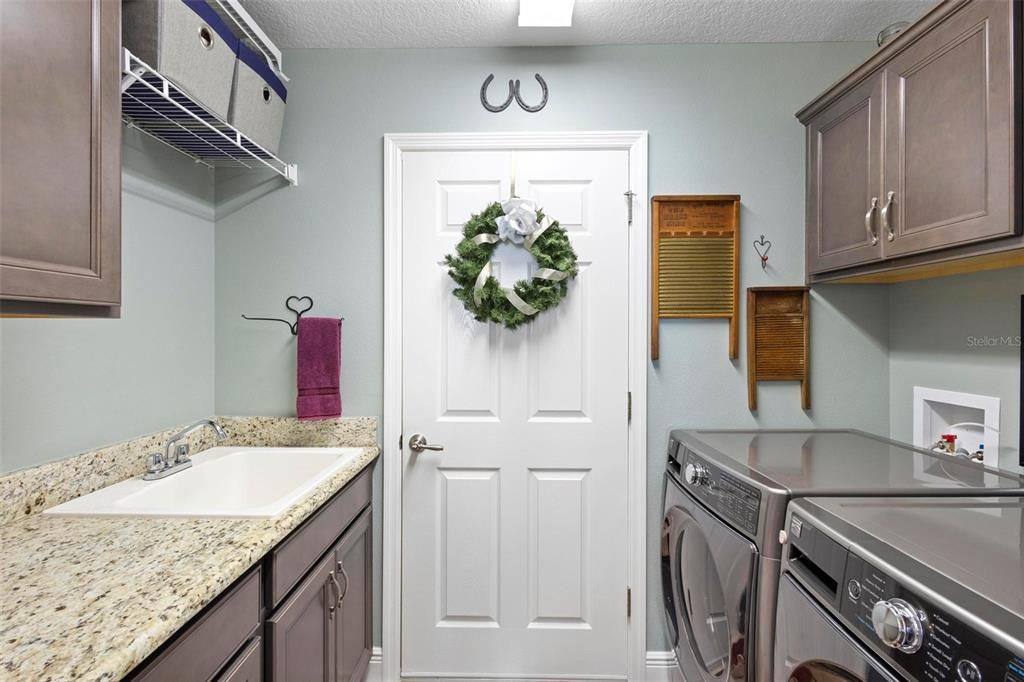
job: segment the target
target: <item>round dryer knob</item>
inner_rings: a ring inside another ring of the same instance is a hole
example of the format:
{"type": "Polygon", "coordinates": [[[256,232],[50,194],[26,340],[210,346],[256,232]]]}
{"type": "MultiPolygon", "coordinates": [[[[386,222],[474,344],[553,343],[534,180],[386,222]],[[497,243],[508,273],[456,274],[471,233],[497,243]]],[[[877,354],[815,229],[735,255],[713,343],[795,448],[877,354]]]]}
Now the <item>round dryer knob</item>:
{"type": "Polygon", "coordinates": [[[906,601],[896,598],[876,602],[872,610],[871,618],[874,629],[881,641],[888,646],[906,653],[915,653],[921,648],[924,638],[924,630],[921,617],[913,607],[906,601]]]}
{"type": "Polygon", "coordinates": [[[708,472],[707,467],[697,462],[689,462],[684,469],[684,479],[689,485],[700,486],[708,482],[708,472]]]}

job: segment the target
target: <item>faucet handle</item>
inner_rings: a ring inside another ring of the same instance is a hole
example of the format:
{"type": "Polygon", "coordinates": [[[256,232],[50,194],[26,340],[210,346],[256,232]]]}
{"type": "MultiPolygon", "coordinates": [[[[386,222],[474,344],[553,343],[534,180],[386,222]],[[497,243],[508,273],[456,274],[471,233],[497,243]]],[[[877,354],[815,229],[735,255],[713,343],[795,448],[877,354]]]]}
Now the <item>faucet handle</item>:
{"type": "Polygon", "coordinates": [[[149,454],[146,461],[147,473],[157,473],[165,468],[166,464],[163,454],[158,451],[149,454]]]}
{"type": "Polygon", "coordinates": [[[186,461],[189,459],[190,449],[190,445],[187,443],[178,443],[175,447],[174,455],[176,463],[186,461]]]}

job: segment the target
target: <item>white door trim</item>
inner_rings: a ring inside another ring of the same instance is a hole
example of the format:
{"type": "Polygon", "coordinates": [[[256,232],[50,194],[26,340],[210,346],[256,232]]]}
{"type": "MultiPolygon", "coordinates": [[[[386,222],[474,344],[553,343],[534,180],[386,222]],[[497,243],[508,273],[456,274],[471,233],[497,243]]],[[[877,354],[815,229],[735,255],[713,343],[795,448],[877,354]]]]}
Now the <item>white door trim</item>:
{"type": "Polygon", "coordinates": [[[632,596],[632,611],[627,627],[627,674],[630,680],[644,680],[646,673],[646,510],[647,352],[649,340],[649,233],[646,131],[598,131],[594,132],[437,133],[384,135],[384,384],[382,474],[383,478],[382,680],[397,682],[401,677],[402,460],[398,442],[401,432],[402,396],[402,248],[401,237],[402,157],[406,151],[548,149],[619,149],[629,151],[630,190],[635,193],[629,239],[629,389],[633,400],[628,439],[628,547],[629,555],[628,578],[632,596]]]}

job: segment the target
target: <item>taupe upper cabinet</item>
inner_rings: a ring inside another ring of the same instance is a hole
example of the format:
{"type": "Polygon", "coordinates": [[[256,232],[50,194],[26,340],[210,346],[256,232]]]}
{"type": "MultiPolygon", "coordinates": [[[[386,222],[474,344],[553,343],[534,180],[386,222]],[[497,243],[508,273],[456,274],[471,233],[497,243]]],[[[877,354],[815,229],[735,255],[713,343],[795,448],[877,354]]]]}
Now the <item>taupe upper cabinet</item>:
{"type": "Polygon", "coordinates": [[[876,74],[857,85],[812,119],[807,126],[808,161],[807,232],[808,262],[812,272],[832,270],[881,259],[882,251],[878,231],[879,198],[882,193],[881,163],[883,74],[876,74]]]}
{"type": "Polygon", "coordinates": [[[2,152],[0,219],[0,299],[110,306],[120,305],[120,45],[120,0],[1,0],[0,5],[0,145],[2,152]]]}
{"type": "Polygon", "coordinates": [[[807,280],[893,281],[1024,264],[1018,185],[1021,179],[1020,100],[1014,81],[1020,78],[1022,3],[999,0],[947,0],[797,114],[807,128],[807,280]]]}

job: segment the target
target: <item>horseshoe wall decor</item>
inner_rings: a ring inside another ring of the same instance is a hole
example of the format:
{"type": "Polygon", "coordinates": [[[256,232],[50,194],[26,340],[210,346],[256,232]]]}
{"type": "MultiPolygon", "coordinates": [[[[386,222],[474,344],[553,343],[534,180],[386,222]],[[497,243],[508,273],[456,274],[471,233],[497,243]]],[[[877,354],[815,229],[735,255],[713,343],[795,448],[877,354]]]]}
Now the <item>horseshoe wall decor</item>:
{"type": "Polygon", "coordinates": [[[548,88],[544,80],[539,73],[535,73],[535,78],[541,86],[542,92],[542,100],[538,105],[532,106],[526,105],[520,96],[520,80],[515,80],[514,95],[517,102],[522,109],[530,113],[535,113],[540,111],[546,106],[548,99],[548,88]]]}
{"type": "Polygon", "coordinates": [[[481,87],[480,94],[481,103],[485,109],[493,113],[498,113],[508,108],[514,99],[523,110],[532,113],[538,112],[544,108],[548,101],[549,93],[547,85],[539,73],[535,74],[535,78],[541,86],[542,98],[540,103],[536,105],[527,105],[520,96],[520,80],[509,80],[509,93],[505,101],[499,105],[490,104],[487,97],[487,90],[494,78],[493,72],[486,78],[481,87]]]}
{"type": "Polygon", "coordinates": [[[481,103],[485,109],[493,113],[499,113],[509,107],[516,95],[516,87],[511,79],[508,82],[509,92],[506,100],[500,105],[492,105],[487,98],[487,89],[494,78],[493,72],[486,78],[481,87],[480,94],[481,103]]]}

